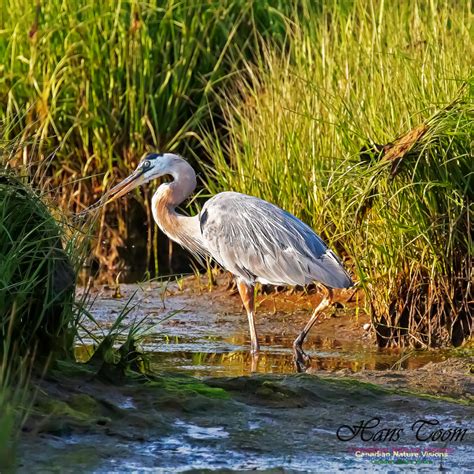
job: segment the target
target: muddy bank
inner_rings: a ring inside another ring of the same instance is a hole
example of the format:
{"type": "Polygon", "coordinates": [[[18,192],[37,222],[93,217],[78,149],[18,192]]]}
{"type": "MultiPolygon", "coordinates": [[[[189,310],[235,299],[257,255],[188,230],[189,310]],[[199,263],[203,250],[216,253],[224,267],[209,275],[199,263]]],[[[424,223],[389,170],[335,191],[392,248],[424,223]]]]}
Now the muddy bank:
{"type": "Polygon", "coordinates": [[[474,410],[472,406],[402,394],[370,384],[347,379],[332,379],[309,375],[256,375],[241,377],[218,377],[201,380],[188,376],[169,373],[147,378],[137,377],[119,386],[106,383],[83,369],[62,367],[40,383],[40,389],[35,407],[36,412],[26,426],[21,448],[23,454],[19,472],[43,471],[48,472],[104,472],[154,469],[160,472],[212,469],[273,469],[312,472],[333,471],[342,467],[386,472],[387,466],[370,457],[371,449],[380,449],[391,453],[391,469],[396,472],[401,459],[398,453],[419,450],[418,468],[423,467],[429,472],[442,466],[459,471],[468,467],[474,453],[472,434],[474,410]],[[441,443],[428,439],[435,428],[431,425],[413,425],[420,420],[428,420],[446,429],[457,429],[458,437],[441,443]],[[385,430],[399,434],[387,442],[385,430]],[[360,431],[361,422],[372,428],[360,431]],[[46,409],[50,416],[41,415],[46,409]]]}
{"type": "MultiPolygon", "coordinates": [[[[177,282],[148,282],[142,285],[121,285],[120,289],[101,286],[92,291],[95,302],[91,309],[101,328],[85,320],[85,325],[92,334],[100,333],[112,325],[125,306],[134,306],[123,322],[125,329],[136,320],[146,318],[144,322],[147,332],[140,348],[149,356],[152,371],[168,370],[198,377],[239,376],[259,373],[294,374],[292,343],[321,297],[315,290],[307,292],[286,290],[266,292],[262,291],[258,293],[256,323],[262,351],[256,362],[249,354],[250,343],[247,319],[238,293],[231,286],[231,280],[221,276],[213,287],[206,278],[190,277],[177,282]]],[[[348,378],[429,395],[440,395],[472,402],[474,354],[470,344],[461,349],[421,351],[377,348],[370,328],[370,318],[361,308],[360,295],[351,291],[336,292],[336,304],[323,315],[306,338],[305,349],[312,358],[312,365],[308,373],[323,376],[348,378]]],[[[92,341],[85,336],[77,348],[78,359],[85,361],[92,352],[92,341]]]]}
{"type": "Polygon", "coordinates": [[[207,280],[192,279],[168,284],[123,285],[119,289],[101,287],[94,290],[91,311],[97,324],[84,320],[84,331],[76,347],[79,364],[59,364],[38,386],[36,403],[22,439],[20,473],[35,470],[69,472],[152,471],[267,470],[274,472],[315,472],[354,469],[387,472],[387,463],[393,472],[409,469],[428,472],[442,468],[466,472],[474,455],[473,436],[474,424],[472,360],[468,352],[401,352],[376,349],[366,327],[369,318],[357,308],[357,295],[339,294],[339,306],[330,310],[313,329],[305,347],[314,362],[307,374],[294,374],[291,345],[319,298],[317,293],[283,292],[258,295],[257,325],[263,350],[255,366],[248,353],[249,341],[247,322],[238,295],[233,295],[223,282],[208,292],[207,280]],[[118,328],[117,345],[136,321],[147,331],[140,346],[149,361],[150,375],[111,373],[83,363],[91,356],[94,337],[104,337],[122,312],[128,312],[118,328]],[[430,434],[441,429],[446,434],[442,441],[430,434]]]}
{"type": "MultiPolygon", "coordinates": [[[[336,376],[370,383],[390,389],[396,389],[419,394],[451,398],[458,402],[469,404],[474,403],[474,357],[465,355],[463,358],[453,357],[441,362],[429,362],[422,367],[406,370],[391,370],[377,371],[363,370],[356,373],[346,370],[342,370],[331,376],[336,376]]],[[[311,373],[321,373],[311,370],[311,373]]]]}

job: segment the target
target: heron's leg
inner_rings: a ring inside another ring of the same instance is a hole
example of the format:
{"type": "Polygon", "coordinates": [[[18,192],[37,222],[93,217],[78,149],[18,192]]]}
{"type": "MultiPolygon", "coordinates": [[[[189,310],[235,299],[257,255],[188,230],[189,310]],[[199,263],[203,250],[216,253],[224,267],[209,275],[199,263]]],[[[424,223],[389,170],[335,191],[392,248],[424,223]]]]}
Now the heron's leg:
{"type": "Polygon", "coordinates": [[[237,284],[240,295],[245,308],[247,313],[249,325],[251,340],[251,353],[254,354],[258,353],[259,347],[255,325],[254,316],[254,286],[239,280],[237,284]]]}
{"type": "Polygon", "coordinates": [[[297,371],[303,373],[310,364],[311,360],[309,356],[305,354],[302,348],[303,343],[307,335],[314,324],[318,317],[326,308],[332,304],[333,296],[333,292],[331,288],[323,287],[324,294],[323,298],[319,304],[315,309],[310,319],[294,342],[293,345],[294,359],[297,371]]]}

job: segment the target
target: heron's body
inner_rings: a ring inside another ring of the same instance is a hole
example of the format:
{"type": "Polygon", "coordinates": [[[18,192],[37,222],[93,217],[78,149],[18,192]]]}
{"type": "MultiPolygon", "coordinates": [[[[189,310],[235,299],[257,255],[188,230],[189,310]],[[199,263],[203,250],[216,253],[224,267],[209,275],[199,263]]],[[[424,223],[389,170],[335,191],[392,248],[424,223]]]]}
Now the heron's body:
{"type": "Polygon", "coordinates": [[[274,285],[306,285],[318,281],[331,288],[340,288],[350,286],[351,280],[334,254],[314,232],[311,228],[289,213],[270,203],[258,198],[234,192],[223,192],[213,197],[205,204],[199,217],[202,238],[206,247],[211,255],[219,264],[245,282],[252,285],[256,282],[274,285]]]}
{"type": "MultiPolygon", "coordinates": [[[[236,276],[240,293],[249,318],[253,352],[259,351],[254,321],[253,289],[255,282],[276,285],[303,285],[318,282],[328,289],[351,287],[353,282],[340,261],[317,234],[308,226],[291,214],[268,202],[258,198],[234,192],[224,192],[216,195],[206,202],[199,215],[188,217],[178,213],[175,208],[192,194],[196,186],[196,178],[194,170],[184,159],[172,154],[150,155],[141,163],[136,172],[104,196],[107,202],[126,193],[138,185],[165,174],[170,174],[174,178],[172,182],[160,185],[152,199],[153,216],[158,225],[167,236],[195,254],[212,257],[224,268],[236,276]]],[[[295,354],[298,369],[306,362],[301,346],[317,315],[330,304],[332,293],[329,289],[326,296],[315,311],[310,321],[295,342],[295,354]]]]}

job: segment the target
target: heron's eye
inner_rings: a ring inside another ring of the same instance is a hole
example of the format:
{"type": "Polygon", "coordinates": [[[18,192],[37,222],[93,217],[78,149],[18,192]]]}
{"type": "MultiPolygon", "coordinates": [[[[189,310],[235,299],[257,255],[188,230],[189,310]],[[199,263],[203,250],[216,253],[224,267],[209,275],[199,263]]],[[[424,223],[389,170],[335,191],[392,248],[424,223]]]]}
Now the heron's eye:
{"type": "Polygon", "coordinates": [[[151,164],[150,161],[147,160],[143,162],[142,167],[145,168],[149,168],[151,164]]]}

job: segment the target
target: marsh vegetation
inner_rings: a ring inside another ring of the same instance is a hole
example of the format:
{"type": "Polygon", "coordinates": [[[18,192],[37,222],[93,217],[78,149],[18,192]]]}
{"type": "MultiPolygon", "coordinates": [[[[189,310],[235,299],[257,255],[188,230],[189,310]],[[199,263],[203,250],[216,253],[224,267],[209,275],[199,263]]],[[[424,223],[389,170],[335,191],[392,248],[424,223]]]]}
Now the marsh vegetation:
{"type": "MultiPolygon", "coordinates": [[[[9,457],[14,445],[6,441],[22,422],[32,399],[28,381],[47,366],[73,358],[73,346],[87,312],[83,304],[73,304],[74,276],[86,263],[97,281],[120,282],[132,275],[139,279],[193,271],[189,257],[170,243],[154,224],[149,203],[154,184],[130,198],[107,206],[88,223],[73,217],[92,203],[118,179],[125,177],[147,151],[172,151],[185,155],[200,172],[200,191],[184,211],[196,213],[204,199],[220,191],[232,190],[255,195],[281,206],[311,225],[340,255],[360,286],[360,310],[368,312],[375,345],[382,347],[436,348],[465,345],[472,333],[472,269],[474,77],[472,73],[474,54],[469,28],[473,16],[466,2],[329,1],[237,0],[201,2],[168,0],[147,2],[39,1],[7,0],[0,7],[0,120],[2,145],[0,179],[0,422],[0,461],[9,457]]],[[[96,373],[102,366],[138,369],[134,326],[123,339],[106,338],[96,356],[96,373]]]]}

